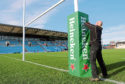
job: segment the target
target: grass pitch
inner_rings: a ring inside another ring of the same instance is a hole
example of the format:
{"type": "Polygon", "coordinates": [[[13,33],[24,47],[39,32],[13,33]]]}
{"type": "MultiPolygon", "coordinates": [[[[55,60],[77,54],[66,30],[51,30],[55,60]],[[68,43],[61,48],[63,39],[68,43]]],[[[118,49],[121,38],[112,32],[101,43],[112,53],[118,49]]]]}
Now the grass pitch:
{"type": "MultiPolygon", "coordinates": [[[[112,83],[103,81],[97,82],[93,82],[89,81],[89,78],[81,78],[72,76],[66,72],[63,72],[47,68],[38,66],[33,64],[28,63],[21,61],[15,60],[14,58],[22,60],[22,54],[3,54],[5,55],[0,55],[0,84],[114,84],[112,83]]],[[[106,49],[108,50],[103,50],[103,57],[106,64],[109,76],[109,79],[119,81],[125,82],[125,49],[106,49]]],[[[37,63],[54,67],[63,69],[68,70],[68,53],[66,52],[48,52],[46,53],[27,53],[26,56],[26,60],[29,61],[37,63]]]]}

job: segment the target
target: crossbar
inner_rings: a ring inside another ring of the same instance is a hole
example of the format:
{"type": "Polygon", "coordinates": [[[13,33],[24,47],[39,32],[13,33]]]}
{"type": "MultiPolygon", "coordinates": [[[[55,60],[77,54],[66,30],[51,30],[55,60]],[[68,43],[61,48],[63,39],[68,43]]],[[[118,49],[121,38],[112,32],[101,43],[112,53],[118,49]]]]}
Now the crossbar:
{"type": "Polygon", "coordinates": [[[35,18],[27,23],[25,26],[28,26],[32,23],[38,19],[42,16],[44,15],[56,7],[60,4],[66,0],[60,0],[60,1],[45,11],[41,14],[39,15],[35,18]]]}
{"type": "Polygon", "coordinates": [[[25,61],[25,27],[30,25],[32,23],[38,19],[42,16],[44,15],[56,7],[60,4],[66,0],[61,0],[54,5],[52,6],[44,12],[32,20],[30,21],[26,24],[25,23],[25,8],[26,0],[23,0],[23,41],[22,39],[23,45],[23,49],[22,47],[23,50],[22,55],[23,53],[22,60],[25,61]]]}

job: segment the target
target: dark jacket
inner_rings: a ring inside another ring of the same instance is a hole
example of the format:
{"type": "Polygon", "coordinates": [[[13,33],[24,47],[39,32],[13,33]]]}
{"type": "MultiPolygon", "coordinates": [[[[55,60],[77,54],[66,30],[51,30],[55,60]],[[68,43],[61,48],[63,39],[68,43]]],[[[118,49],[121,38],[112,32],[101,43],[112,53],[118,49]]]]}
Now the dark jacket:
{"type": "Polygon", "coordinates": [[[103,28],[99,26],[94,25],[89,23],[85,23],[85,25],[88,29],[89,27],[90,33],[90,45],[99,44],[101,45],[101,40],[102,30],[103,28]]]}

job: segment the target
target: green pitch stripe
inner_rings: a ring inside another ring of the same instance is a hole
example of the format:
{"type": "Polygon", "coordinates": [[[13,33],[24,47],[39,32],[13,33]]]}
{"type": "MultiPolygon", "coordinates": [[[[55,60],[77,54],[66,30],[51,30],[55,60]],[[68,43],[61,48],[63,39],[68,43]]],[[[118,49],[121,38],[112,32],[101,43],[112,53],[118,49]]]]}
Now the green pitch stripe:
{"type": "MultiPolygon", "coordinates": [[[[67,72],[68,72],[68,70],[57,68],[46,65],[44,65],[36,63],[29,61],[23,61],[19,59],[14,58],[6,56],[2,56],[2,55],[0,56],[5,57],[10,59],[14,59],[15,60],[24,62],[32,64],[43,67],[53,69],[58,71],[67,72]]],[[[125,84],[125,82],[122,82],[114,80],[107,79],[101,78],[101,80],[114,83],[117,84],[125,84]]]]}

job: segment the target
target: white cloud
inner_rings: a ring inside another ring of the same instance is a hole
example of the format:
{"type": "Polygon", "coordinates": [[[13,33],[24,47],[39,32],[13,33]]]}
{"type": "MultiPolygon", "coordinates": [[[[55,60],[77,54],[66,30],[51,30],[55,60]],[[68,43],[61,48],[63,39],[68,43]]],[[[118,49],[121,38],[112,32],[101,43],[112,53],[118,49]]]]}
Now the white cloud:
{"type": "MultiPolygon", "coordinates": [[[[16,12],[23,8],[23,0],[16,0],[16,1],[11,4],[10,3],[9,9],[4,11],[5,12],[16,12]]],[[[28,6],[37,1],[39,0],[26,0],[26,6],[28,6]]]]}
{"type": "Polygon", "coordinates": [[[104,33],[109,33],[115,31],[120,31],[125,29],[125,25],[123,23],[122,25],[112,26],[114,27],[109,27],[105,30],[104,28],[104,33]]]}
{"type": "MultiPolygon", "coordinates": [[[[56,14],[59,9],[59,7],[58,7],[54,9],[53,9],[47,13],[43,16],[39,18],[39,19],[34,22],[32,23],[34,24],[28,25],[35,28],[47,29],[45,26],[45,25],[52,16],[55,15],[55,12],[56,14]]],[[[57,3],[59,0],[57,0],[57,2],[50,1],[42,3],[42,4],[45,6],[35,10],[35,12],[30,13],[26,15],[26,23],[33,19],[37,16],[42,13],[53,5],[57,3]],[[51,3],[50,4],[50,2],[51,2],[51,3]]]]}
{"type": "MultiPolygon", "coordinates": [[[[44,29],[45,27],[45,25],[52,16],[53,15],[58,11],[55,9],[50,12],[48,12],[48,13],[37,20],[30,25],[28,26],[32,26],[38,28],[44,29]]],[[[31,20],[43,12],[36,12],[38,13],[34,13],[32,17],[32,15],[29,15],[26,22],[27,22],[31,20]]]]}
{"type": "Polygon", "coordinates": [[[123,23],[122,25],[112,26],[114,27],[109,27],[105,29],[102,35],[103,40],[103,44],[106,44],[110,42],[111,41],[116,41],[116,42],[121,40],[125,40],[125,26],[123,23]]]}
{"type": "MultiPolygon", "coordinates": [[[[8,24],[15,25],[22,25],[22,21],[21,21],[20,17],[23,17],[19,15],[23,15],[18,13],[21,11],[22,11],[23,3],[22,5],[23,1],[24,0],[15,0],[15,2],[12,1],[12,3],[6,3],[6,4],[8,8],[4,9],[5,8],[2,9],[0,14],[1,18],[0,19],[0,23],[8,24]]],[[[36,1],[38,0],[28,0],[27,5],[27,6],[31,4],[36,1]]]]}
{"type": "Polygon", "coordinates": [[[0,16],[0,23],[7,24],[15,25],[19,25],[21,22],[17,19],[14,17],[13,18],[11,14],[3,14],[5,15],[1,14],[0,13],[1,18],[0,16]]]}
{"type": "MultiPolygon", "coordinates": [[[[22,16],[21,16],[22,14],[15,15],[20,12],[21,13],[23,5],[22,2],[23,4],[23,0],[15,0],[15,2],[10,4],[8,4],[8,9],[1,11],[0,17],[1,15],[2,17],[0,18],[0,22],[2,23],[14,25],[22,25],[22,21],[20,20],[22,20],[22,16]]],[[[25,0],[27,1],[26,4],[27,7],[26,8],[32,4],[34,4],[34,2],[42,2],[41,5],[45,5],[40,7],[42,8],[39,8],[34,10],[32,9],[28,10],[28,12],[26,12],[26,20],[25,18],[26,22],[27,22],[34,18],[50,7],[57,2],[54,1],[53,3],[53,1],[49,1],[49,0],[44,2],[40,1],[41,0],[25,0]]],[[[36,21],[31,25],[29,25],[35,27],[39,28],[37,27],[41,28],[44,28],[44,26],[48,21],[51,17],[51,16],[57,12],[58,8],[56,9],[55,9],[51,11],[36,21]]],[[[56,0],[57,1],[58,3],[58,0],[56,0]]]]}

